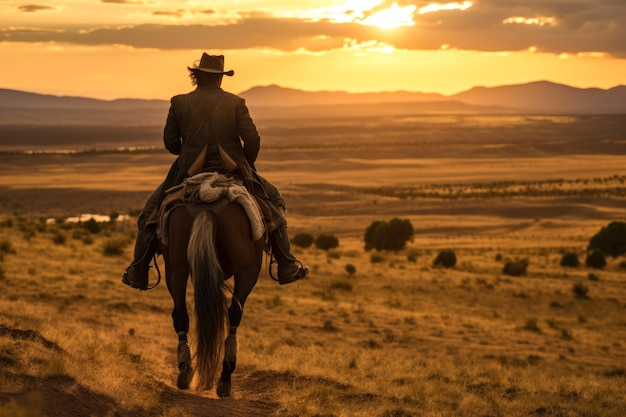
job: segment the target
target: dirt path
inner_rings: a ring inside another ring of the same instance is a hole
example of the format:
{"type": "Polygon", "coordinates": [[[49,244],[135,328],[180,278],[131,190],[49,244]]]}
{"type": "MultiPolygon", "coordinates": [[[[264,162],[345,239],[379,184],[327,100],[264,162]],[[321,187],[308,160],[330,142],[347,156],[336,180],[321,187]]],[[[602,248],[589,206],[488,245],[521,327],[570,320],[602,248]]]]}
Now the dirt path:
{"type": "Polygon", "coordinates": [[[23,363],[18,352],[27,345],[38,345],[46,349],[58,350],[60,348],[44,339],[38,332],[2,327],[0,333],[4,346],[7,342],[13,346],[0,350],[0,416],[27,415],[45,415],[49,417],[106,417],[110,416],[123,417],[148,417],[169,416],[174,408],[181,416],[244,417],[254,417],[275,416],[279,404],[272,400],[272,389],[283,376],[276,373],[260,371],[247,367],[238,368],[233,380],[233,397],[226,399],[220,399],[212,392],[183,391],[163,382],[147,377],[150,388],[159,393],[156,401],[152,407],[128,409],[118,404],[113,398],[99,393],[84,386],[68,375],[37,376],[32,374],[32,364],[23,363]]]}

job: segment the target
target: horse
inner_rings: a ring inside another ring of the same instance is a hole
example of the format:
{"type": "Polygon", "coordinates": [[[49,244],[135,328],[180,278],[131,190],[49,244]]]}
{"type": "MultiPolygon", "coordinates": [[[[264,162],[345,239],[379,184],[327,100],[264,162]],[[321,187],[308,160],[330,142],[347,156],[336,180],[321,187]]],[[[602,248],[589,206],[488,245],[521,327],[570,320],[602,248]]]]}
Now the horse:
{"type": "Polygon", "coordinates": [[[167,245],[160,245],[165,264],[166,283],[174,303],[172,315],[174,329],[179,337],[177,386],[181,389],[189,389],[195,372],[199,389],[213,389],[221,361],[221,370],[216,390],[219,398],[231,396],[231,376],[235,369],[238,346],[236,332],[242,320],[244,306],[247,298],[257,283],[261,267],[264,248],[264,237],[254,239],[250,219],[241,204],[231,201],[217,214],[203,210],[193,219],[183,204],[171,209],[166,225],[168,234],[167,245]],[[192,357],[187,338],[189,327],[189,318],[186,301],[186,291],[189,275],[193,282],[196,342],[196,368],[192,368],[192,357]],[[228,288],[227,281],[231,277],[235,277],[230,304],[226,292],[228,288]]]}

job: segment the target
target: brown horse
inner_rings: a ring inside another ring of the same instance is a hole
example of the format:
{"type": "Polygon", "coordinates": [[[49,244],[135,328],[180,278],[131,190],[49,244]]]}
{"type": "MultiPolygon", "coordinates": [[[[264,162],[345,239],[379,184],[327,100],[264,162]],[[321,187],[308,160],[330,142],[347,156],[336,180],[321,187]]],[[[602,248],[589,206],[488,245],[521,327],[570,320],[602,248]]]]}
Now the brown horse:
{"type": "Polygon", "coordinates": [[[203,210],[193,221],[184,205],[171,210],[167,227],[169,235],[168,245],[162,247],[165,262],[167,287],[174,301],[174,308],[172,314],[174,328],[179,337],[178,354],[179,375],[177,384],[180,389],[189,389],[194,372],[187,336],[189,328],[189,318],[186,303],[187,280],[190,274],[192,279],[195,303],[195,326],[197,347],[195,355],[199,389],[211,389],[215,383],[221,359],[222,367],[217,387],[217,395],[222,398],[231,396],[231,376],[236,367],[237,345],[236,331],[241,321],[245,302],[257,281],[262,263],[263,249],[263,238],[254,241],[248,216],[240,204],[231,202],[217,215],[203,210]],[[228,287],[225,281],[234,275],[234,286],[230,306],[225,291],[228,287]]]}

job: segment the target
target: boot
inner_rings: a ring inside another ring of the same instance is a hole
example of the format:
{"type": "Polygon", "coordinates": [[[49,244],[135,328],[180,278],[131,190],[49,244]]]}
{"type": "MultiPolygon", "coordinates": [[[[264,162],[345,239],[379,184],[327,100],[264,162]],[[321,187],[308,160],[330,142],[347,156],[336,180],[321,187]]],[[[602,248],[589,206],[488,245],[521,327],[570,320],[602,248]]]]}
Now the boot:
{"type": "Polygon", "coordinates": [[[137,289],[144,290],[148,289],[150,263],[158,248],[158,239],[156,235],[156,230],[152,227],[148,227],[144,226],[139,228],[136,240],[134,254],[134,260],[124,272],[122,280],[123,283],[137,289]]]}
{"type": "Polygon", "coordinates": [[[270,233],[270,242],[272,247],[272,251],[278,265],[278,280],[280,285],[284,285],[302,279],[308,274],[309,270],[308,266],[305,266],[291,254],[289,241],[286,226],[283,225],[270,233]]]}

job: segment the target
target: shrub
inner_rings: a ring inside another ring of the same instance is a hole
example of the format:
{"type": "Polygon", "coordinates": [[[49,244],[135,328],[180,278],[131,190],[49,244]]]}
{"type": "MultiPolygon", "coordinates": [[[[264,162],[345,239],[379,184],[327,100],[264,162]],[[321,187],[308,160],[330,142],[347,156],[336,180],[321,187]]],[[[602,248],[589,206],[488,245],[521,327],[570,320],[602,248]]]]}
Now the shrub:
{"type": "Polygon", "coordinates": [[[572,290],[575,295],[579,298],[588,298],[588,293],[589,289],[588,288],[585,284],[581,283],[577,283],[573,285],[572,290]]]}
{"type": "Polygon", "coordinates": [[[434,266],[442,266],[448,268],[455,267],[457,260],[454,251],[448,249],[444,249],[439,252],[433,263],[434,266]]]}
{"type": "Polygon", "coordinates": [[[607,226],[602,227],[600,231],[589,240],[588,251],[601,250],[603,254],[614,258],[622,254],[626,254],[626,222],[614,221],[607,226]]]}
{"type": "Polygon", "coordinates": [[[374,221],[366,230],[364,236],[366,250],[376,249],[377,250],[389,250],[396,251],[404,249],[407,243],[411,238],[414,232],[413,226],[409,220],[405,219],[393,218],[389,222],[381,221],[374,221]]]}
{"type": "Polygon", "coordinates": [[[0,253],[9,254],[15,254],[16,252],[11,242],[7,240],[2,240],[4,241],[0,241],[0,253]]]}
{"type": "Polygon", "coordinates": [[[126,240],[118,239],[110,239],[105,241],[103,245],[103,254],[106,256],[118,256],[122,255],[126,246],[128,242],[126,240]]]}
{"type": "Polygon", "coordinates": [[[350,264],[346,264],[345,268],[346,272],[350,275],[354,275],[356,272],[356,268],[353,264],[349,263],[350,264]]]}
{"type": "Polygon", "coordinates": [[[315,245],[318,249],[327,250],[335,248],[339,246],[339,242],[337,238],[333,235],[325,234],[320,234],[315,241],[315,245]]]}
{"type": "Polygon", "coordinates": [[[564,253],[562,257],[560,263],[561,266],[569,267],[573,267],[574,268],[579,266],[579,261],[578,257],[576,253],[570,253],[572,252],[568,253],[564,253]]]}
{"type": "Polygon", "coordinates": [[[412,250],[407,253],[407,261],[410,262],[414,263],[417,262],[419,255],[419,254],[416,250],[412,250]]]}
{"type": "Polygon", "coordinates": [[[54,243],[60,245],[62,245],[66,243],[67,238],[65,234],[60,232],[56,232],[52,237],[53,244],[54,243]]]}
{"type": "Polygon", "coordinates": [[[335,281],[334,281],[330,284],[330,288],[333,289],[344,291],[352,291],[353,289],[352,285],[350,282],[337,280],[335,281]]]}
{"type": "Polygon", "coordinates": [[[503,268],[503,274],[511,276],[520,276],[526,274],[527,268],[529,264],[528,259],[524,258],[524,259],[509,260],[505,264],[503,268]]]}
{"type": "Polygon", "coordinates": [[[95,234],[99,233],[101,229],[100,225],[96,222],[94,218],[90,218],[89,220],[83,223],[83,227],[93,234],[95,234]]]}
{"type": "Polygon", "coordinates": [[[295,245],[303,248],[307,248],[309,247],[313,244],[314,240],[314,236],[308,233],[298,233],[292,238],[291,242],[295,245]]]}
{"type": "Polygon", "coordinates": [[[382,254],[378,253],[372,253],[370,256],[370,262],[373,263],[382,263],[386,260],[384,256],[382,254]]]}
{"type": "Polygon", "coordinates": [[[593,268],[600,269],[604,268],[607,264],[605,256],[602,250],[596,249],[587,255],[585,262],[586,266],[593,268]]]}
{"type": "Polygon", "coordinates": [[[589,273],[588,275],[588,279],[591,281],[598,281],[601,279],[598,276],[593,273],[589,273]]]}

